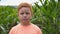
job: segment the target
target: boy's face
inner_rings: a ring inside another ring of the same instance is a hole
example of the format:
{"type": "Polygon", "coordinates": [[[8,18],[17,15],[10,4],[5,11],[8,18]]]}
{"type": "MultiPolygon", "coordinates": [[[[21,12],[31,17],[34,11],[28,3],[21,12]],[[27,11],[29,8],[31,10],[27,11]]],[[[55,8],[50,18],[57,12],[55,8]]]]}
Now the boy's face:
{"type": "Polygon", "coordinates": [[[21,22],[26,22],[30,21],[31,15],[32,17],[31,11],[29,7],[22,7],[19,11],[19,13],[18,14],[21,22]]]}

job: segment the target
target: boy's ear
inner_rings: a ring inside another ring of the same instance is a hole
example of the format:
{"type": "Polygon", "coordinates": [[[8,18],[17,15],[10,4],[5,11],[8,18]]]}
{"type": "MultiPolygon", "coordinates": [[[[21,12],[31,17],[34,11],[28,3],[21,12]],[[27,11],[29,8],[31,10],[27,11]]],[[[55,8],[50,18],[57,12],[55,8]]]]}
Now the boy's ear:
{"type": "Polygon", "coordinates": [[[19,13],[18,11],[18,15],[19,17],[19,13]]]}
{"type": "Polygon", "coordinates": [[[19,10],[18,12],[18,17],[19,15],[19,10]]]}
{"type": "Polygon", "coordinates": [[[31,14],[31,19],[33,16],[33,14],[31,14]]]}
{"type": "Polygon", "coordinates": [[[31,15],[33,18],[33,13],[31,15]]]}

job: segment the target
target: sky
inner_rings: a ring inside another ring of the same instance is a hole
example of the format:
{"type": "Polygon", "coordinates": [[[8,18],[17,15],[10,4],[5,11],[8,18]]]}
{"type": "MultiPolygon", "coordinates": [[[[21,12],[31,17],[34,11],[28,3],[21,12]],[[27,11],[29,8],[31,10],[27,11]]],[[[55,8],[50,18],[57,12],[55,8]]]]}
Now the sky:
{"type": "MultiPolygon", "coordinates": [[[[20,3],[25,2],[29,3],[33,5],[35,3],[33,2],[38,2],[38,0],[0,0],[0,6],[8,6],[6,5],[13,6],[18,6],[20,3]]],[[[39,4],[41,4],[40,2],[39,4]]]]}

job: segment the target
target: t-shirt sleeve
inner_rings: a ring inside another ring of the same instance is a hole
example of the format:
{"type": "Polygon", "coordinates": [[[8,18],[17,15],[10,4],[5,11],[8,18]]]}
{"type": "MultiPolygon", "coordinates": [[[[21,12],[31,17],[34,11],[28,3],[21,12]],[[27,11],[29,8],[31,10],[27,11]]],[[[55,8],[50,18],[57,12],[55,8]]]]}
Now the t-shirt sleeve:
{"type": "Polygon", "coordinates": [[[37,34],[42,34],[42,33],[41,29],[37,26],[35,24],[37,34]]]}
{"type": "Polygon", "coordinates": [[[14,28],[13,26],[9,32],[9,34],[14,34],[14,28]]]}
{"type": "Polygon", "coordinates": [[[9,33],[9,34],[13,34],[13,30],[11,29],[9,33]]]}
{"type": "Polygon", "coordinates": [[[37,32],[37,34],[42,34],[42,30],[41,32],[40,28],[37,32]]]}
{"type": "Polygon", "coordinates": [[[37,32],[37,34],[42,34],[42,33],[41,29],[38,29],[37,32]]]}

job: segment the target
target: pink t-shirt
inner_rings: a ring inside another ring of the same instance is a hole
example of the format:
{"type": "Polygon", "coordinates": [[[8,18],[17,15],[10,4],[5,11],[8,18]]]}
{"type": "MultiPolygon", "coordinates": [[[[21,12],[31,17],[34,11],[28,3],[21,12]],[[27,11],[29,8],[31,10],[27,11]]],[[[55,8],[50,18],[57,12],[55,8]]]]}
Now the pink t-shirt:
{"type": "Polygon", "coordinates": [[[40,28],[33,24],[27,25],[29,26],[24,26],[20,24],[17,25],[10,30],[9,34],[42,34],[41,30],[40,29],[40,28]]]}

